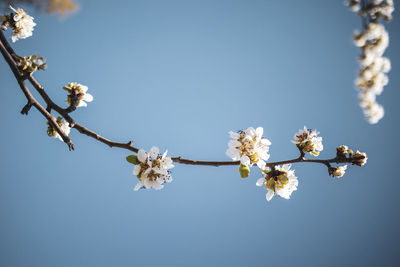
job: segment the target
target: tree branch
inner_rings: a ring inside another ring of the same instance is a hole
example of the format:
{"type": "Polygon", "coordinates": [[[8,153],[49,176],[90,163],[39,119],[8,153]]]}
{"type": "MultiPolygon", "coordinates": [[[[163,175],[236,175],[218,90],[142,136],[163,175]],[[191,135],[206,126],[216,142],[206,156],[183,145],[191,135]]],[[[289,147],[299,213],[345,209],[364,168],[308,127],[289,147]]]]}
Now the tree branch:
{"type": "MultiPolygon", "coordinates": [[[[28,102],[20,113],[28,114],[29,109],[33,106],[40,111],[43,116],[49,121],[51,125],[68,145],[71,151],[73,149],[73,145],[71,141],[60,128],[57,123],[55,117],[50,114],[51,110],[54,110],[58,113],[68,122],[70,127],[75,129],[81,133],[97,140],[111,147],[117,147],[138,153],[139,149],[131,145],[134,143],[130,141],[126,143],[115,142],[105,138],[81,125],[74,120],[69,114],[72,110],[69,108],[65,109],[55,104],[45,91],[44,87],[33,77],[32,73],[22,76],[14,59],[11,55],[15,53],[5,38],[1,30],[0,31],[0,49],[5,59],[13,72],[15,77],[26,97],[28,102]],[[28,79],[32,85],[40,95],[47,105],[46,109],[32,96],[25,84],[24,79],[28,79]]],[[[351,162],[351,159],[347,158],[335,158],[326,160],[308,159],[304,159],[304,152],[300,151],[300,156],[297,158],[289,160],[273,162],[267,162],[266,166],[272,168],[277,165],[304,162],[320,163],[330,167],[330,163],[340,163],[351,162]]],[[[171,157],[172,161],[178,163],[191,165],[214,166],[226,166],[239,165],[241,161],[201,161],[188,159],[180,157],[171,157]]]]}
{"type": "Polygon", "coordinates": [[[6,47],[3,42],[5,40],[7,44],[7,42],[1,30],[0,31],[0,49],[3,56],[6,61],[10,67],[16,79],[28,102],[24,107],[20,113],[27,115],[32,105],[48,120],[50,124],[57,132],[61,137],[63,141],[67,144],[70,150],[74,150],[73,144],[69,137],[62,131],[60,127],[57,123],[55,117],[50,114],[33,96],[30,92],[25,83],[12,56],[9,53],[6,47]]]}

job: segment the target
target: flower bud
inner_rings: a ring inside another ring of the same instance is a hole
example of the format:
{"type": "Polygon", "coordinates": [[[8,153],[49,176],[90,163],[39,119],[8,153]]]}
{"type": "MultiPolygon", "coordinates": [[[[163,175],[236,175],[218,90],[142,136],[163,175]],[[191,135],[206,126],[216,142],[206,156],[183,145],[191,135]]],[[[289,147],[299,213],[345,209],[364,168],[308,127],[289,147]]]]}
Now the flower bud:
{"type": "Polygon", "coordinates": [[[247,166],[240,164],[239,167],[239,173],[241,177],[242,178],[246,178],[248,177],[250,172],[250,168],[247,166]]]}
{"type": "Polygon", "coordinates": [[[347,165],[343,165],[345,166],[329,167],[328,171],[331,176],[338,178],[343,177],[347,168],[347,165]]]}
{"type": "Polygon", "coordinates": [[[367,153],[359,152],[358,150],[353,154],[351,156],[351,162],[353,165],[364,166],[362,165],[366,164],[368,158],[366,154],[367,153]]]}
{"type": "Polygon", "coordinates": [[[23,57],[16,56],[20,61],[20,63],[19,63],[22,69],[22,70],[32,73],[39,69],[41,70],[45,70],[47,68],[46,61],[44,58],[39,55],[36,54],[28,57],[23,57]]]}
{"type": "Polygon", "coordinates": [[[337,152],[337,157],[340,158],[346,158],[348,152],[351,153],[352,153],[352,150],[349,149],[348,146],[344,145],[342,145],[336,148],[337,152]]]}

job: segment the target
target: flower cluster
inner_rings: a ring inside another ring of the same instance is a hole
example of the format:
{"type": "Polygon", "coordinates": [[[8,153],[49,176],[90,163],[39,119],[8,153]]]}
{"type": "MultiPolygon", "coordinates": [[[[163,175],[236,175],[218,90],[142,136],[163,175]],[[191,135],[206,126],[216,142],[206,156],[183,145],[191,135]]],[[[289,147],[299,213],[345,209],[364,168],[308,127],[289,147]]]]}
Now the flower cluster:
{"type": "MultiPolygon", "coordinates": [[[[60,117],[57,118],[57,123],[60,127],[63,132],[68,136],[70,132],[70,128],[71,129],[66,121],[62,120],[62,118],[60,117]]],[[[47,132],[48,136],[52,137],[57,138],[61,141],[63,141],[61,137],[55,129],[51,126],[49,122],[46,122],[48,126],[47,132]]]]}
{"type": "Polygon", "coordinates": [[[366,154],[366,153],[358,151],[354,152],[346,146],[344,145],[343,145],[336,148],[337,152],[337,159],[349,159],[350,163],[353,165],[362,166],[366,164],[368,158],[366,154]]]}
{"type": "Polygon", "coordinates": [[[21,57],[15,56],[20,60],[20,64],[23,70],[31,73],[39,69],[41,70],[45,70],[47,68],[46,61],[44,58],[37,54],[27,57],[21,57]]]}
{"type": "Polygon", "coordinates": [[[290,199],[290,197],[293,191],[297,190],[298,180],[295,174],[294,170],[290,170],[291,166],[290,164],[286,164],[281,166],[279,165],[274,166],[272,169],[268,167],[262,170],[264,176],[258,179],[256,183],[257,186],[264,186],[268,191],[266,195],[266,200],[270,201],[273,197],[276,194],[286,199],[290,199]]]}
{"type": "Polygon", "coordinates": [[[269,159],[270,155],[268,154],[269,150],[269,145],[271,145],[271,142],[263,136],[263,128],[258,126],[257,130],[250,126],[247,130],[243,131],[234,132],[230,131],[229,133],[232,140],[229,141],[228,146],[229,147],[226,152],[227,156],[231,157],[233,161],[240,160],[240,164],[239,170],[243,178],[248,176],[249,168],[256,163],[258,167],[263,168],[265,167],[265,161],[269,159]]]}
{"type": "Polygon", "coordinates": [[[93,101],[93,97],[91,94],[87,93],[88,87],[78,83],[73,82],[68,84],[68,85],[63,87],[64,90],[68,91],[69,95],[66,101],[70,106],[77,107],[86,107],[87,103],[85,102],[89,102],[93,101]]]}
{"type": "Polygon", "coordinates": [[[10,5],[10,9],[15,12],[15,14],[11,13],[10,15],[0,16],[0,20],[9,24],[13,30],[13,32],[11,36],[12,42],[15,42],[20,39],[24,39],[28,37],[32,36],[32,33],[36,24],[33,21],[34,18],[30,16],[26,13],[26,11],[21,8],[15,9],[11,6],[10,5]]]}
{"type": "Polygon", "coordinates": [[[314,156],[318,156],[319,154],[323,149],[322,141],[322,137],[318,137],[319,132],[315,130],[308,129],[305,125],[304,129],[300,129],[299,132],[294,135],[294,140],[292,141],[299,149],[304,154],[308,152],[312,155],[314,156]]]}
{"type": "MultiPolygon", "coordinates": [[[[344,162],[348,162],[354,165],[362,166],[366,163],[368,158],[366,154],[357,150],[355,153],[345,145],[342,145],[336,148],[337,153],[336,154],[336,160],[338,160],[344,162]]],[[[330,175],[337,178],[343,177],[347,169],[347,165],[333,167],[329,165],[328,168],[329,175],[330,175]]]]}
{"type": "Polygon", "coordinates": [[[374,124],[378,122],[384,115],[384,110],[382,106],[376,102],[376,96],[381,94],[384,88],[388,83],[388,78],[386,74],[390,71],[391,67],[390,60],[382,56],[389,44],[389,35],[382,24],[378,22],[380,18],[387,20],[392,18],[392,13],[394,9],[392,0],[374,0],[363,7],[359,0],[353,0],[349,2],[350,8],[361,16],[369,20],[363,32],[356,32],[353,39],[356,46],[360,48],[362,52],[359,59],[361,69],[356,84],[360,92],[359,97],[360,106],[363,108],[365,116],[369,123],[374,124]]]}
{"type": "Polygon", "coordinates": [[[134,190],[136,191],[142,188],[147,189],[152,188],[158,190],[163,188],[165,183],[170,183],[172,180],[169,169],[173,168],[172,159],[169,157],[167,157],[167,150],[160,156],[158,147],[152,147],[149,153],[140,148],[137,155],[131,155],[127,157],[127,161],[135,165],[133,170],[133,174],[136,175],[140,182],[136,185],[134,190]]]}

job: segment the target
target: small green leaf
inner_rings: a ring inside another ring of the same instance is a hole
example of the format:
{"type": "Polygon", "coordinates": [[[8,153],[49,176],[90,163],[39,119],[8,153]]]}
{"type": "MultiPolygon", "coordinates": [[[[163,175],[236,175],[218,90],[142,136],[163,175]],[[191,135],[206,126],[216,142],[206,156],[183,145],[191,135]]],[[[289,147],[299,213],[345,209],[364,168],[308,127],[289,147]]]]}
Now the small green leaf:
{"type": "Polygon", "coordinates": [[[137,156],[135,155],[130,155],[126,157],[126,160],[130,163],[134,164],[135,165],[140,164],[140,163],[137,156]]]}

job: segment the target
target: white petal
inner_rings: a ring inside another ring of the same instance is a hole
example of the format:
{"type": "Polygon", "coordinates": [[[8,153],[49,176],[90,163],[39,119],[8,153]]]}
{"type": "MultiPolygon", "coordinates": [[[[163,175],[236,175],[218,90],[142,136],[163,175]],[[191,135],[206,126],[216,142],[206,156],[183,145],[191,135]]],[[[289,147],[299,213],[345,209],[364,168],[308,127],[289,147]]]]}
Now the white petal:
{"type": "Polygon", "coordinates": [[[274,194],[274,191],[270,190],[269,189],[266,195],[266,200],[269,201],[273,198],[274,194]]]}
{"type": "Polygon", "coordinates": [[[84,101],[88,102],[92,102],[93,100],[93,96],[90,94],[86,93],[83,98],[84,101]]]}
{"type": "Polygon", "coordinates": [[[235,140],[231,140],[228,142],[228,146],[231,148],[236,148],[240,146],[241,144],[239,141],[235,140]]]}
{"type": "Polygon", "coordinates": [[[231,158],[233,159],[231,160],[235,160],[235,161],[240,159],[240,154],[238,150],[234,148],[230,148],[226,151],[226,155],[231,158]]]}
{"type": "Polygon", "coordinates": [[[147,188],[151,188],[153,183],[148,179],[142,179],[142,181],[143,185],[147,188]]]}
{"type": "Polygon", "coordinates": [[[86,93],[88,89],[88,87],[84,85],[79,84],[81,89],[83,92],[83,93],[87,94],[86,93]]]}
{"type": "Polygon", "coordinates": [[[162,158],[163,161],[166,157],[168,150],[167,150],[163,153],[162,158]]]}
{"type": "Polygon", "coordinates": [[[265,161],[261,160],[260,159],[257,163],[257,165],[259,168],[263,170],[263,168],[264,170],[266,165],[265,161]]]}
{"type": "Polygon", "coordinates": [[[251,165],[250,164],[250,160],[248,156],[245,155],[241,157],[240,160],[241,164],[247,166],[251,165]]]}
{"type": "Polygon", "coordinates": [[[87,107],[87,103],[85,101],[81,100],[80,100],[78,105],[76,106],[79,107],[87,107]]]}
{"type": "Polygon", "coordinates": [[[260,142],[262,143],[260,144],[267,146],[271,145],[271,144],[270,140],[266,139],[267,138],[262,138],[260,142]]]}
{"type": "Polygon", "coordinates": [[[138,164],[139,165],[135,165],[133,170],[133,174],[137,176],[140,172],[141,168],[142,167],[138,164]]]}
{"type": "Polygon", "coordinates": [[[257,136],[261,137],[263,134],[263,127],[258,127],[255,131],[257,136]]]}
{"type": "Polygon", "coordinates": [[[155,182],[154,182],[152,186],[155,190],[159,190],[163,188],[165,186],[157,181],[155,182]]]}
{"type": "Polygon", "coordinates": [[[172,159],[168,157],[167,157],[163,160],[162,161],[162,167],[165,169],[170,169],[174,167],[172,159]]]}
{"type": "Polygon", "coordinates": [[[159,154],[159,148],[154,146],[150,149],[150,156],[152,159],[156,159],[159,154]]]}
{"type": "Polygon", "coordinates": [[[140,181],[139,184],[138,182],[134,188],[134,191],[138,191],[142,186],[142,184],[140,181]]]}
{"type": "Polygon", "coordinates": [[[262,153],[259,153],[259,156],[262,160],[267,161],[270,157],[270,155],[266,152],[262,153]]]}
{"type": "Polygon", "coordinates": [[[143,178],[147,177],[148,173],[149,174],[151,170],[153,170],[151,167],[150,165],[150,167],[146,169],[142,175],[143,178]]]}
{"type": "Polygon", "coordinates": [[[138,160],[143,163],[145,163],[147,158],[147,153],[142,149],[141,148],[138,152],[138,160]]]}
{"type": "Polygon", "coordinates": [[[253,136],[255,135],[255,129],[253,127],[249,127],[246,131],[246,134],[253,136]]]}
{"type": "Polygon", "coordinates": [[[229,134],[232,139],[238,139],[240,136],[240,134],[232,131],[230,131],[229,134]]]}
{"type": "Polygon", "coordinates": [[[257,186],[263,186],[265,181],[265,178],[263,177],[261,178],[259,178],[256,183],[257,186]]]}
{"type": "Polygon", "coordinates": [[[291,164],[285,164],[283,165],[282,166],[282,171],[283,169],[286,173],[287,172],[290,170],[291,166],[291,164]]]}

